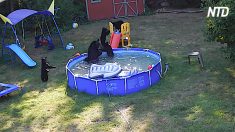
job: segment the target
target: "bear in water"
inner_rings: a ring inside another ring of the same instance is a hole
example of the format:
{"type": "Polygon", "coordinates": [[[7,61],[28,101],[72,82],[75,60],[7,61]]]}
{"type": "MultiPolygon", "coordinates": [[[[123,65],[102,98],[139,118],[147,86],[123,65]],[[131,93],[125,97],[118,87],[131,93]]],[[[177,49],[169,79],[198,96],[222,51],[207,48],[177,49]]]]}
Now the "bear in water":
{"type": "Polygon", "coordinates": [[[99,56],[102,54],[102,51],[99,50],[100,44],[98,39],[97,41],[93,41],[90,45],[88,49],[88,57],[84,59],[86,60],[84,61],[90,62],[97,61],[99,56]]]}

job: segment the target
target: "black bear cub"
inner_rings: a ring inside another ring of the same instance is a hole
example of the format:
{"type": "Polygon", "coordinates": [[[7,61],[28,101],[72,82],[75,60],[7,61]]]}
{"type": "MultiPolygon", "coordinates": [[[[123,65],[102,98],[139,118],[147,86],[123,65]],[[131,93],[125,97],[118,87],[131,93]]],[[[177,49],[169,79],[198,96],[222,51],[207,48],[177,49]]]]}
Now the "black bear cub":
{"type": "Polygon", "coordinates": [[[121,31],[121,25],[125,22],[121,20],[115,22],[111,22],[115,28],[115,30],[119,30],[120,33],[121,31]]]}
{"type": "Polygon", "coordinates": [[[55,68],[57,67],[52,66],[48,63],[46,59],[47,57],[43,58],[41,60],[41,79],[43,82],[47,82],[48,80],[48,75],[49,69],[55,68]]]}
{"type": "Polygon", "coordinates": [[[99,56],[102,54],[102,51],[99,50],[100,45],[99,40],[95,40],[97,41],[93,41],[90,45],[88,49],[88,57],[84,59],[86,60],[84,61],[90,62],[97,61],[99,56]]]}
{"type": "Polygon", "coordinates": [[[106,42],[106,38],[110,33],[110,31],[106,28],[103,27],[102,30],[100,38],[101,45],[102,47],[102,51],[107,52],[107,54],[109,57],[113,57],[114,55],[112,48],[109,44],[110,43],[106,42]]]}

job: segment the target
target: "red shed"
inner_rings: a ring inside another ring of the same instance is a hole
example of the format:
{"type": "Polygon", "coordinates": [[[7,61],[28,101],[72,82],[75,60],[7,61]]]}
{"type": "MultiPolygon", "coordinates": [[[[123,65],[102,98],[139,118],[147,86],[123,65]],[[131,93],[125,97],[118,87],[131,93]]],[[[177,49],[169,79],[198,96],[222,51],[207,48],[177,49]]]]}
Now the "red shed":
{"type": "Polygon", "coordinates": [[[102,19],[123,17],[132,16],[136,16],[143,13],[144,11],[145,4],[144,0],[86,0],[86,6],[88,18],[90,20],[98,20],[102,19]]]}

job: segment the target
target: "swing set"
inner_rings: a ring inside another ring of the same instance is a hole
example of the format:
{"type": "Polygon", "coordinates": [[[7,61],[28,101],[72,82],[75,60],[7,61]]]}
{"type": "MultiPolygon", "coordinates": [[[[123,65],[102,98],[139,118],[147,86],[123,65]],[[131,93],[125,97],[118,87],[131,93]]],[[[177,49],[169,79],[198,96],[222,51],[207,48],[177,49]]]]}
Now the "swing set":
{"type": "MultiPolygon", "coordinates": [[[[16,25],[22,21],[22,37],[24,41],[25,35],[24,26],[24,22],[23,20],[30,16],[41,15],[43,15],[43,20],[42,25],[38,22],[41,34],[39,35],[37,35],[37,30],[35,27],[35,35],[36,37],[41,35],[43,39],[37,42],[43,42],[44,39],[47,40],[48,45],[48,49],[53,49],[54,47],[51,37],[51,33],[49,29],[49,27],[47,23],[46,18],[47,17],[51,18],[53,22],[55,27],[56,27],[57,33],[55,33],[59,36],[61,43],[62,47],[65,48],[63,39],[62,38],[61,34],[55,19],[55,11],[59,10],[58,9],[54,9],[54,0],[53,0],[48,10],[41,11],[37,11],[28,9],[20,9],[15,11],[11,13],[6,17],[1,14],[0,13],[0,18],[2,19],[5,24],[3,32],[2,45],[2,55],[3,59],[5,54],[10,54],[10,56],[12,52],[16,54],[27,66],[32,67],[36,65],[36,61],[35,63],[24,51],[24,46],[21,44],[17,34],[16,27],[16,25]],[[11,44],[6,44],[5,42],[6,32],[9,27],[10,27],[12,31],[15,38],[15,43],[11,44]],[[48,35],[44,35],[44,31],[42,26],[45,24],[47,29],[48,35]]],[[[39,19],[36,16],[37,20],[39,19]]]]}

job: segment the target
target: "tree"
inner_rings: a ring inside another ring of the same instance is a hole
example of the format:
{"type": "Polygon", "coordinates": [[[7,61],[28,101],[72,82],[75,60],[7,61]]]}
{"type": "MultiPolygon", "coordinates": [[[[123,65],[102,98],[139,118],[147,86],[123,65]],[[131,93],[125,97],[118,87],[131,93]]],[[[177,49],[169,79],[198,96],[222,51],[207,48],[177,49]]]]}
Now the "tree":
{"type": "Polygon", "coordinates": [[[235,21],[235,1],[233,0],[207,0],[206,2],[205,0],[206,6],[212,6],[210,7],[219,6],[229,7],[230,11],[228,16],[223,18],[217,17],[211,17],[207,18],[206,23],[206,33],[209,40],[216,41],[222,43],[227,44],[228,50],[229,51],[231,60],[235,61],[235,21]]]}

